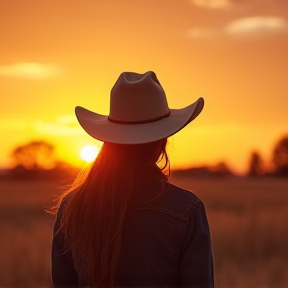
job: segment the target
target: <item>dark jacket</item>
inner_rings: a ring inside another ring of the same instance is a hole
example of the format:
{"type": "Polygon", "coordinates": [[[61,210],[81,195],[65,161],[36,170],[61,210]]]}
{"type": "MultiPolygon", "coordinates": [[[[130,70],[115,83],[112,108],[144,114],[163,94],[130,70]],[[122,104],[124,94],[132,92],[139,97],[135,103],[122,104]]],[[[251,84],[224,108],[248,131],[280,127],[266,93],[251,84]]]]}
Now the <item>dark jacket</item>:
{"type": "MultiPolygon", "coordinates": [[[[203,203],[195,194],[167,182],[163,193],[147,204],[128,209],[123,234],[122,253],[120,257],[119,271],[116,277],[116,286],[125,287],[207,287],[214,287],[213,278],[213,265],[211,243],[209,228],[203,203]]],[[[54,233],[58,229],[61,216],[61,206],[55,223],[52,247],[52,279],[55,287],[61,287],[90,286],[81,275],[77,275],[69,255],[61,254],[62,242],[54,233]]],[[[150,198],[149,191],[144,197],[150,198]]]]}

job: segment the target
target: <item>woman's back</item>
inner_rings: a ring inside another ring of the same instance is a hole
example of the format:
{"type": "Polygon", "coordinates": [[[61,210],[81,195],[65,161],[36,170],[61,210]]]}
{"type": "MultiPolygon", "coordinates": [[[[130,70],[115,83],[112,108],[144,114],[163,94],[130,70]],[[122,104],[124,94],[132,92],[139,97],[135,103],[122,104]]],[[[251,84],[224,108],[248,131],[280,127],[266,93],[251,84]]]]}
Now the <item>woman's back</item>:
{"type": "MultiPolygon", "coordinates": [[[[212,251],[206,247],[211,247],[209,228],[203,204],[200,199],[191,192],[166,182],[164,190],[160,196],[150,187],[149,191],[142,191],[134,195],[131,207],[128,208],[123,229],[122,240],[122,249],[115,281],[115,286],[128,287],[213,287],[213,270],[212,251]]],[[[67,275],[63,275],[63,269],[59,276],[57,268],[53,272],[55,286],[59,277],[59,287],[61,282],[70,281],[69,286],[85,286],[94,285],[87,280],[85,275],[78,275],[72,266],[68,265],[67,275]]],[[[59,256],[62,247],[61,240],[54,237],[55,245],[53,255],[55,264],[59,260],[59,265],[66,265],[65,262],[69,263],[70,254],[59,256]]],[[[61,208],[55,227],[57,228],[61,217],[61,208]]]]}
{"type": "Polygon", "coordinates": [[[180,188],[169,183],[166,183],[164,191],[156,200],[141,207],[129,208],[124,227],[122,250],[119,266],[120,271],[116,283],[124,287],[128,286],[133,287],[141,286],[146,287],[181,287],[185,286],[194,287],[213,287],[213,271],[212,254],[207,247],[211,246],[209,228],[202,202],[191,192],[180,188]]]}

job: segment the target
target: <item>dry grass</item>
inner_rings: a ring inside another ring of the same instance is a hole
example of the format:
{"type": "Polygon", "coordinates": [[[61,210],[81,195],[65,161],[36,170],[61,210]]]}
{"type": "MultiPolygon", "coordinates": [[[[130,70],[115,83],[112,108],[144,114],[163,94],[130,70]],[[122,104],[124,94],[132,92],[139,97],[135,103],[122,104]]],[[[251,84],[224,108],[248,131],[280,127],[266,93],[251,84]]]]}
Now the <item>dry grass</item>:
{"type": "MultiPolygon", "coordinates": [[[[194,191],[204,201],[209,219],[213,243],[216,287],[288,287],[288,227],[287,223],[288,215],[288,181],[283,179],[199,179],[175,178],[170,181],[194,191]]],[[[0,185],[0,248],[0,287],[50,287],[50,248],[52,228],[54,216],[45,213],[44,208],[50,205],[52,200],[59,194],[62,183],[55,181],[25,181],[15,182],[1,180],[0,185]]]]}
{"type": "Polygon", "coordinates": [[[173,182],[191,190],[197,191],[197,195],[204,201],[206,208],[211,230],[213,243],[216,287],[288,287],[288,227],[287,223],[288,217],[288,181],[283,179],[229,179],[225,180],[217,179],[181,179],[177,178],[173,182]]]}
{"type": "Polygon", "coordinates": [[[52,201],[60,192],[59,187],[63,184],[59,183],[46,181],[4,181],[0,182],[1,195],[0,208],[0,245],[1,249],[0,262],[0,287],[50,287],[50,251],[52,231],[54,216],[50,214],[46,213],[44,209],[51,205],[52,201]]]}

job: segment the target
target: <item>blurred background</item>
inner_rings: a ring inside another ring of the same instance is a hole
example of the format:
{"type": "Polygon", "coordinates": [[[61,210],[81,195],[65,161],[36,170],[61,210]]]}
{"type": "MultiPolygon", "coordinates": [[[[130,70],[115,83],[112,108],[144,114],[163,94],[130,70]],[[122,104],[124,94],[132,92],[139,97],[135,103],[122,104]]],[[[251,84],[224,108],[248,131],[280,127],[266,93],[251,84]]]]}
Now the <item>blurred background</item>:
{"type": "Polygon", "coordinates": [[[128,71],[143,73],[150,70],[154,71],[165,90],[170,108],[182,108],[202,97],[206,100],[204,110],[196,120],[169,140],[169,150],[172,174],[170,181],[194,191],[205,203],[211,228],[215,262],[215,281],[217,287],[288,287],[288,228],[284,221],[288,215],[288,1],[284,0],[111,0],[102,1],[74,0],[0,0],[0,148],[0,287],[50,287],[50,246],[54,215],[45,212],[73,180],[79,169],[86,167],[97,155],[101,142],[94,140],[82,131],[74,114],[75,106],[81,106],[101,114],[108,114],[110,91],[121,72],[128,71]]]}

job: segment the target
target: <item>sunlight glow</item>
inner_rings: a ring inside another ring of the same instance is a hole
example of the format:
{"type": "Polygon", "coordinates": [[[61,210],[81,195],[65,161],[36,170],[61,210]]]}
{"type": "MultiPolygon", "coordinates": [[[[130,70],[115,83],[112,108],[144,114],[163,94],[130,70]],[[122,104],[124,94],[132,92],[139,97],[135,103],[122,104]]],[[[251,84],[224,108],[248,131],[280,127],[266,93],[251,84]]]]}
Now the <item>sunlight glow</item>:
{"type": "Polygon", "coordinates": [[[92,145],[85,145],[87,146],[83,146],[80,152],[80,156],[85,162],[90,163],[95,160],[95,159],[97,156],[99,151],[99,147],[92,145]]]}
{"type": "Polygon", "coordinates": [[[53,64],[47,64],[30,62],[27,62],[23,63],[15,63],[10,65],[4,66],[0,66],[0,75],[3,76],[7,76],[23,78],[30,79],[41,79],[52,78],[60,76],[61,72],[60,70],[61,70],[57,65],[53,64]]]}

